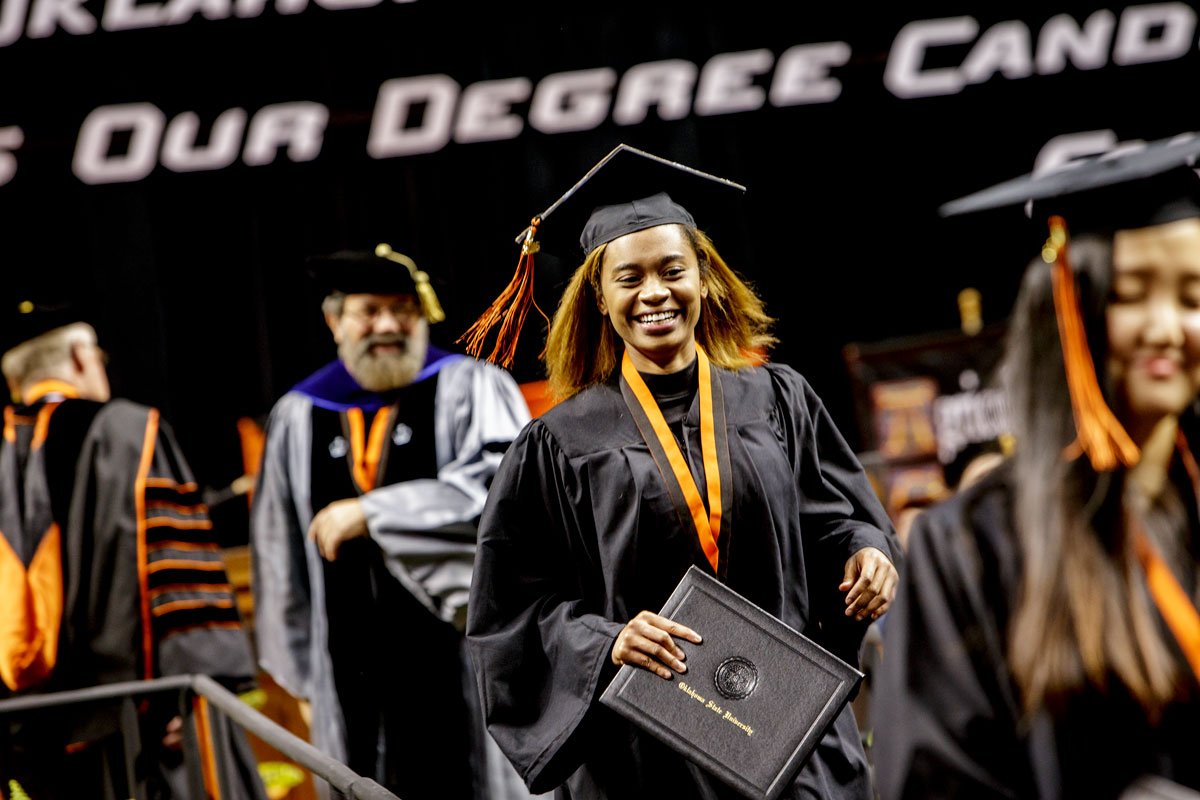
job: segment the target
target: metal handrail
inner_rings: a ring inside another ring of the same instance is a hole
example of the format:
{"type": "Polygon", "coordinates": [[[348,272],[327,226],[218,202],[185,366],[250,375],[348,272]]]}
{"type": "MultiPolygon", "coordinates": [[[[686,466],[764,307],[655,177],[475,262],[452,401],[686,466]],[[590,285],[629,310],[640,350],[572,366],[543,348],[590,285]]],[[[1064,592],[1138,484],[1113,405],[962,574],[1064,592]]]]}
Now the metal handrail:
{"type": "Polygon", "coordinates": [[[243,728],[321,778],[353,800],[400,800],[395,795],[370,778],[360,776],[344,764],[328,756],[249,706],[211,677],[204,675],[181,675],[142,681],[130,681],[44,694],[28,695],[0,700],[0,715],[22,712],[42,708],[154,693],[190,691],[203,697],[243,728]]]}

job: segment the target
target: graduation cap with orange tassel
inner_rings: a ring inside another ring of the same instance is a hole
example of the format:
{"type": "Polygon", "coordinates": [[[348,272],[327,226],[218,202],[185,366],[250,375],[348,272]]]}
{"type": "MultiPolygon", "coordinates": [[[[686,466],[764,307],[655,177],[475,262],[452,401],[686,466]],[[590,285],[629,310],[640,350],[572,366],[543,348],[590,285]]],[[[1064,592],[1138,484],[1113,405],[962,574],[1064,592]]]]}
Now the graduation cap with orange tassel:
{"type": "Polygon", "coordinates": [[[1049,173],[1025,175],[951,202],[939,209],[945,217],[1026,203],[1034,220],[1045,220],[1050,231],[1041,255],[1052,269],[1054,303],[1077,436],[1070,457],[1085,453],[1096,471],[1111,471],[1119,465],[1132,466],[1140,457],[1139,450],[1103,398],[1084,327],[1075,276],[1070,265],[1069,231],[1106,234],[1200,217],[1200,179],[1193,167],[1200,156],[1200,135],[1186,134],[1149,143],[1126,146],[1116,153],[1077,160],[1049,173]]]}
{"type": "Polygon", "coordinates": [[[544,211],[532,218],[530,225],[516,238],[522,249],[515,274],[503,292],[461,338],[470,354],[480,358],[491,330],[499,326],[497,340],[486,360],[507,367],[512,365],[518,337],[531,306],[546,317],[533,299],[534,254],[544,249],[563,259],[581,259],[599,246],[627,234],[664,224],[681,223],[692,227],[718,221],[747,190],[741,185],[621,143],[544,211]],[[687,210],[675,200],[687,202],[687,210]]]}

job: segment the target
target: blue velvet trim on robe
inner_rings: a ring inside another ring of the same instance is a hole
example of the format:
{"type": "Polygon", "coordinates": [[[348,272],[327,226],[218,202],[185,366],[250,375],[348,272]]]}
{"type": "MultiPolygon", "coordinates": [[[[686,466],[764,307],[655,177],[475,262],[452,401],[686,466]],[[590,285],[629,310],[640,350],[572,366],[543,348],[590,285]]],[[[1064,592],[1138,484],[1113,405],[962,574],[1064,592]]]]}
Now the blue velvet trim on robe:
{"type": "MultiPolygon", "coordinates": [[[[362,388],[346,369],[344,363],[339,359],[326,365],[294,386],[292,390],[309,397],[315,406],[329,410],[340,411],[355,408],[371,411],[391,405],[395,398],[394,393],[376,393],[362,388]]],[[[449,363],[465,356],[444,351],[431,345],[427,350],[424,366],[412,383],[417,383],[427,379],[438,372],[449,363]]]]}

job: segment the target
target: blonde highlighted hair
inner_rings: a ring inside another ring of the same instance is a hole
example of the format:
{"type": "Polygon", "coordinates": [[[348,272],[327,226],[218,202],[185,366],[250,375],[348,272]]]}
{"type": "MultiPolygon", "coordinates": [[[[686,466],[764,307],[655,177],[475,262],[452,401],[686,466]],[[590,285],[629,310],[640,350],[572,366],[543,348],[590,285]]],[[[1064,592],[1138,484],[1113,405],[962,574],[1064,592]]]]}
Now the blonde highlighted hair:
{"type": "MultiPolygon", "coordinates": [[[[600,280],[606,245],[600,245],[591,252],[572,276],[560,300],[549,329],[545,358],[550,388],[555,397],[564,399],[608,378],[619,363],[618,339],[609,320],[599,312],[600,280]]],[[[739,369],[759,363],[777,340],[770,331],[775,320],[766,314],[762,301],[750,286],[725,263],[708,237],[702,231],[679,225],[698,258],[701,280],[708,286],[708,295],[701,302],[700,318],[696,328],[696,339],[714,364],[729,369],[739,369]]]]}

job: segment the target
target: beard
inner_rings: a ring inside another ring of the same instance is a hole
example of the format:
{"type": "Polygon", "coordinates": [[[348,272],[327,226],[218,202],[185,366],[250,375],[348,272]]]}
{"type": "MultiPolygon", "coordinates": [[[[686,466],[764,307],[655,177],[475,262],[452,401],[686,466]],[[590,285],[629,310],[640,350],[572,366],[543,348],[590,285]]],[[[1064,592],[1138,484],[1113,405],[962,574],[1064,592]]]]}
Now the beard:
{"type": "Polygon", "coordinates": [[[355,341],[346,340],[339,345],[338,353],[347,370],[363,389],[374,392],[384,392],[400,388],[409,384],[416,378],[424,364],[428,341],[427,329],[422,324],[411,335],[397,334],[385,334],[367,335],[355,341]],[[377,345],[397,346],[398,351],[378,351],[371,349],[377,345]]]}

